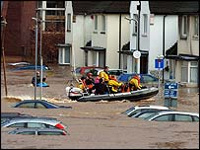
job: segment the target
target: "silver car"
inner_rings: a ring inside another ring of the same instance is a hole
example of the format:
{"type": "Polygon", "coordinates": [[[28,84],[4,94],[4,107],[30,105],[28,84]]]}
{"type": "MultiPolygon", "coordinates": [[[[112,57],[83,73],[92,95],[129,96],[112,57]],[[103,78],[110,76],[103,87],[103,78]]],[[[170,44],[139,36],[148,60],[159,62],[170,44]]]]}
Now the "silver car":
{"type": "Polygon", "coordinates": [[[16,118],[10,119],[1,124],[1,127],[7,127],[24,128],[54,128],[61,129],[66,131],[66,126],[62,124],[62,122],[54,118],[37,117],[31,117],[29,118],[16,118]]]}
{"type": "Polygon", "coordinates": [[[164,106],[154,105],[148,105],[146,106],[134,106],[128,109],[124,112],[122,113],[125,114],[128,116],[131,117],[141,112],[149,110],[169,110],[169,108],[164,106]]]}
{"type": "Polygon", "coordinates": [[[59,129],[43,128],[19,128],[15,129],[11,131],[8,132],[8,134],[15,134],[30,135],[67,135],[67,133],[63,130],[59,129]]]}
{"type": "Polygon", "coordinates": [[[160,112],[156,112],[158,113],[149,116],[145,118],[144,119],[144,120],[153,121],[169,121],[184,122],[199,122],[199,114],[197,113],[188,112],[174,111],[162,111],[160,112]]]}

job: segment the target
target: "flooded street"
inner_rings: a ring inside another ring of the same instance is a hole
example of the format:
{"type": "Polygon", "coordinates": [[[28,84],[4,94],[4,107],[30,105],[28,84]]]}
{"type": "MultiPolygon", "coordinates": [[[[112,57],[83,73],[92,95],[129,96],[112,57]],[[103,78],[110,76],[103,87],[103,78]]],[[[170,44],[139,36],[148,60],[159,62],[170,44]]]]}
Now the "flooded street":
{"type": "MultiPolygon", "coordinates": [[[[120,113],[134,105],[145,105],[149,104],[164,105],[163,89],[160,90],[159,94],[152,98],[136,102],[125,101],[119,101],[109,102],[105,101],[95,102],[78,102],[69,100],[66,95],[65,88],[68,84],[68,80],[72,80],[70,68],[65,66],[53,67],[55,66],[49,66],[54,70],[44,72],[47,77],[46,82],[51,86],[46,88],[42,88],[42,98],[54,103],[68,106],[72,106],[72,109],[38,109],[12,108],[12,106],[16,101],[34,98],[34,88],[31,84],[31,79],[34,74],[34,71],[11,71],[7,67],[7,78],[8,96],[6,99],[5,97],[3,69],[1,69],[1,112],[17,112],[39,116],[53,117],[63,122],[63,124],[67,125],[70,135],[66,136],[47,136],[17,135],[11,135],[7,134],[8,129],[1,129],[1,148],[6,149],[98,149],[168,149],[199,149],[199,123],[179,122],[150,122],[142,120],[130,118],[120,113]]],[[[180,87],[178,93],[177,107],[172,107],[172,109],[199,113],[199,88],[186,88],[180,87]]],[[[37,94],[39,98],[40,88],[37,88],[37,94]]]]}

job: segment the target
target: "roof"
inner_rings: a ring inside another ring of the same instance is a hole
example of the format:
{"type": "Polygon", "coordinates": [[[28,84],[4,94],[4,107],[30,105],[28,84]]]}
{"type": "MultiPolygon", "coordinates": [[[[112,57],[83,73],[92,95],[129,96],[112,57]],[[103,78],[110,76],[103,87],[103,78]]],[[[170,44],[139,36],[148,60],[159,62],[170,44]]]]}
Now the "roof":
{"type": "Polygon", "coordinates": [[[197,1],[149,1],[150,8],[150,12],[152,13],[159,14],[172,14],[170,15],[177,14],[175,15],[180,14],[195,14],[199,12],[199,1],[195,0],[197,1]]]}
{"type": "Polygon", "coordinates": [[[124,13],[129,14],[130,2],[131,1],[72,1],[73,3],[73,9],[75,14],[84,14],[101,13],[113,13],[111,14],[120,13],[124,13]]]}
{"type": "Polygon", "coordinates": [[[192,61],[198,61],[199,60],[199,56],[186,54],[180,54],[178,55],[168,55],[164,57],[167,59],[172,59],[179,60],[192,61]]]}
{"type": "MultiPolygon", "coordinates": [[[[129,14],[129,12],[131,1],[127,1],[123,0],[124,1],[72,1],[73,8],[74,12],[74,14],[89,14],[96,13],[113,14],[122,13],[129,14]]],[[[197,1],[149,1],[150,8],[150,12],[156,14],[166,14],[170,15],[185,14],[195,14],[199,12],[199,1],[195,0],[197,1]]]]}

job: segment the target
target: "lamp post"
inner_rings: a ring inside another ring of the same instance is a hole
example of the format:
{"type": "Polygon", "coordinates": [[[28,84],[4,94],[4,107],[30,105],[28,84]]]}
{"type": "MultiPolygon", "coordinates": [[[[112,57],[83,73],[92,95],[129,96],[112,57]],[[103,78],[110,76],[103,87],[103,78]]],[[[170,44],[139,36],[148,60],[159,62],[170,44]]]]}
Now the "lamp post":
{"type": "Polygon", "coordinates": [[[3,66],[4,76],[5,90],[5,94],[7,97],[7,92],[8,94],[7,89],[7,84],[6,73],[5,69],[6,71],[5,59],[4,46],[5,32],[5,28],[7,24],[6,20],[1,16],[1,32],[2,30],[1,37],[1,41],[2,39],[1,44],[3,59],[3,66]]]}
{"type": "Polygon", "coordinates": [[[34,100],[36,100],[37,88],[37,72],[36,74],[37,70],[37,64],[38,58],[37,60],[38,55],[37,57],[38,53],[38,13],[36,13],[36,18],[34,17],[32,17],[33,21],[34,19],[36,24],[35,25],[35,75],[34,73],[35,79],[34,94],[34,100]]]}

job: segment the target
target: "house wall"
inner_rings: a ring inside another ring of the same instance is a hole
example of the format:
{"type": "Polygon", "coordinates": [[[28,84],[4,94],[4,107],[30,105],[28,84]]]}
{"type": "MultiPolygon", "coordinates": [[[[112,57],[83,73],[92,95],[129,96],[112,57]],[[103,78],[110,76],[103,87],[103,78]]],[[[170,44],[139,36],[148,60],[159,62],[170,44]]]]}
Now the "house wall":
{"type": "MultiPolygon", "coordinates": [[[[150,25],[150,43],[149,62],[149,73],[151,70],[155,70],[155,60],[159,55],[163,55],[163,17],[165,16],[161,15],[154,15],[153,21],[153,25],[150,25]]],[[[178,38],[178,16],[174,15],[167,15],[165,19],[165,52],[166,54],[166,50],[170,48],[173,44],[177,42],[178,38]]]]}
{"type": "MultiPolygon", "coordinates": [[[[118,52],[120,48],[119,47],[119,33],[120,31],[119,26],[120,16],[118,15],[109,15],[107,21],[107,43],[106,60],[106,64],[112,68],[119,68],[119,54],[118,52]]],[[[121,15],[121,47],[129,41],[129,30],[130,32],[129,26],[129,22],[123,18],[127,17],[127,15],[121,15]]]]}
{"type": "Polygon", "coordinates": [[[189,31],[187,35],[187,39],[181,39],[179,35],[178,48],[178,53],[195,55],[199,56],[199,39],[198,37],[194,37],[194,16],[190,16],[189,21],[189,31]]]}

